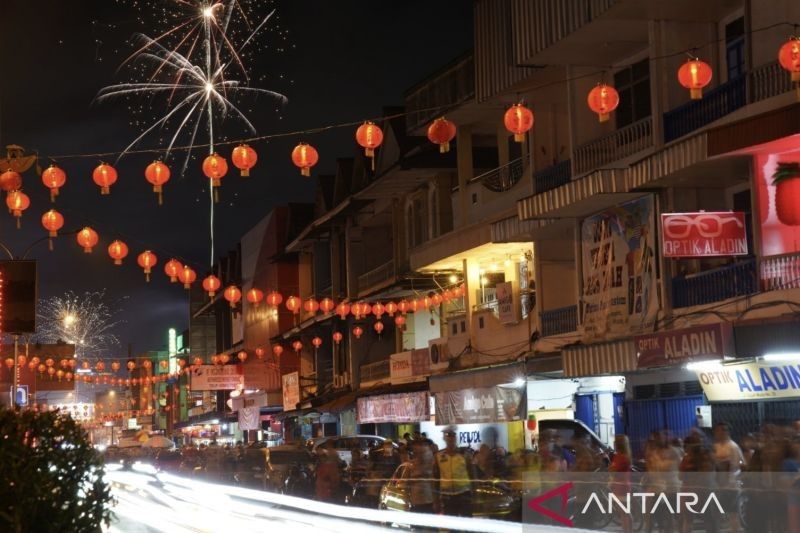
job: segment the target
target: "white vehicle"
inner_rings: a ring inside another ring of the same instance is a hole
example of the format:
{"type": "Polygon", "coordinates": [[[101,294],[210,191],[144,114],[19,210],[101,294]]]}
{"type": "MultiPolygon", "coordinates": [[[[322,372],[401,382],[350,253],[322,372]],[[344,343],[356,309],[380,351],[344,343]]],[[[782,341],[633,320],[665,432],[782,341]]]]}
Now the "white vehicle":
{"type": "MultiPolygon", "coordinates": [[[[361,453],[365,454],[371,449],[381,447],[387,439],[383,437],[372,435],[356,435],[352,436],[334,436],[315,439],[312,450],[315,454],[321,445],[328,442],[332,442],[334,448],[341,459],[350,465],[352,460],[352,449],[358,449],[361,453]]],[[[398,445],[392,444],[396,447],[398,445]]]]}

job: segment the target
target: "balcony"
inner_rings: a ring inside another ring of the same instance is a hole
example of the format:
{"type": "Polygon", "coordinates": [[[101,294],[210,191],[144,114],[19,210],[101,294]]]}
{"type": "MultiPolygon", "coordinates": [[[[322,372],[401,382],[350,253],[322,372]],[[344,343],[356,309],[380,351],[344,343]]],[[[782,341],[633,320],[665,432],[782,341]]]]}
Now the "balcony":
{"type": "Polygon", "coordinates": [[[571,160],[565,160],[540,170],[533,174],[534,189],[536,194],[551,190],[569,182],[572,176],[572,169],[571,160]]]}
{"type": "Polygon", "coordinates": [[[412,131],[426,124],[434,118],[443,114],[448,110],[474,98],[475,94],[475,79],[473,53],[470,51],[455,60],[424,81],[405,92],[406,127],[408,131],[412,131]]]}
{"type": "Polygon", "coordinates": [[[670,142],[705,126],[721,118],[742,107],[746,104],[746,76],[740,76],[706,92],[701,100],[693,100],[668,112],[664,113],[664,142],[670,142]]]}
{"type": "Polygon", "coordinates": [[[734,264],[711,270],[672,279],[672,300],[674,308],[680,308],[707,304],[747,295],[757,292],[755,259],[750,259],[734,264]]]}
{"type": "Polygon", "coordinates": [[[361,365],[360,370],[360,384],[362,387],[382,382],[388,382],[390,377],[390,362],[387,358],[378,362],[361,365]]]}
{"type": "Polygon", "coordinates": [[[651,147],[653,143],[652,132],[652,119],[648,117],[617,130],[610,134],[580,146],[574,151],[574,174],[579,175],[601,168],[609,163],[623,159],[651,147]]]}
{"type": "Polygon", "coordinates": [[[542,333],[542,337],[546,337],[560,334],[573,332],[577,330],[578,320],[577,305],[564,307],[540,312],[542,333]]]}
{"type": "Polygon", "coordinates": [[[748,75],[749,78],[750,102],[758,102],[784,93],[792,90],[792,83],[790,77],[784,69],[780,67],[777,61],[774,61],[753,69],[748,75]]]}
{"type": "Polygon", "coordinates": [[[380,288],[392,282],[396,277],[395,263],[393,259],[369,271],[362,274],[358,277],[358,285],[359,297],[366,295],[373,290],[380,288]]]}
{"type": "Polygon", "coordinates": [[[476,176],[470,180],[470,183],[480,182],[485,188],[493,192],[504,192],[509,190],[520,181],[524,171],[525,166],[522,158],[520,157],[504,165],[483,174],[476,176]]]}
{"type": "Polygon", "coordinates": [[[800,288],[800,253],[793,253],[776,256],[764,257],[761,262],[760,273],[761,284],[764,291],[768,291],[800,288]]]}

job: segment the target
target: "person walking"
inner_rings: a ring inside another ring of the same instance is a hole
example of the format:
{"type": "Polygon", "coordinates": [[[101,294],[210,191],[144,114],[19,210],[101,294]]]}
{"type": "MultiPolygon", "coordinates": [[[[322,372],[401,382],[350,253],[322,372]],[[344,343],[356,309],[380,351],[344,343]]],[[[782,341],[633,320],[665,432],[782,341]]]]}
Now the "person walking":
{"type": "Polygon", "coordinates": [[[410,508],[411,512],[428,513],[434,512],[434,466],[435,458],[431,447],[424,441],[414,441],[411,446],[412,454],[410,467],[411,471],[410,488],[410,508]]]}
{"type": "MultiPolygon", "coordinates": [[[[625,501],[631,490],[632,455],[629,440],[627,436],[623,434],[615,435],[614,444],[615,453],[608,468],[611,478],[609,489],[620,501],[625,501]]],[[[614,509],[622,527],[623,533],[631,533],[632,529],[632,522],[631,515],[618,507],[614,509]]]]}
{"type": "Polygon", "coordinates": [[[445,444],[445,449],[438,452],[436,458],[434,478],[438,479],[439,491],[439,498],[438,509],[441,513],[456,516],[471,516],[471,487],[470,462],[463,450],[456,448],[456,431],[449,426],[443,432],[445,444]]]}
{"type": "Polygon", "coordinates": [[[719,422],[713,427],[714,441],[713,452],[717,473],[717,483],[720,489],[721,503],[728,519],[730,529],[734,533],[739,533],[740,525],[737,501],[739,494],[739,476],[741,472],[741,468],[744,463],[744,457],[740,448],[732,439],[730,425],[726,422],[719,422]]]}

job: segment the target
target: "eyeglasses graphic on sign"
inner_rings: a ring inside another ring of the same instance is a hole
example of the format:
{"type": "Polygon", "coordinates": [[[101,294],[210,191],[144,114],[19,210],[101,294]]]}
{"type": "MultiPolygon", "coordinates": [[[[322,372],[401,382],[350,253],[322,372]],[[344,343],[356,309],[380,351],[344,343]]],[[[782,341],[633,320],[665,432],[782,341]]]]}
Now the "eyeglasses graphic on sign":
{"type": "Polygon", "coordinates": [[[689,238],[694,231],[697,236],[703,238],[717,238],[728,232],[745,228],[742,213],[697,213],[695,214],[663,214],[663,228],[665,237],[679,239],[689,238]]]}

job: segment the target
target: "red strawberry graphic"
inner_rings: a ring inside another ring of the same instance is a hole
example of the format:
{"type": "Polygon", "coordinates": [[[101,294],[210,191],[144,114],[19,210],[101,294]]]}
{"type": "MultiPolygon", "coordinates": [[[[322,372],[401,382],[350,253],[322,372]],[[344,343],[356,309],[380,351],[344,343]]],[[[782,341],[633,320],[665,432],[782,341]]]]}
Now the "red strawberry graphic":
{"type": "Polygon", "coordinates": [[[778,218],[781,223],[791,226],[800,226],[800,163],[795,162],[791,163],[779,162],[776,170],[773,176],[773,184],[776,188],[775,195],[775,205],[778,218]]]}

